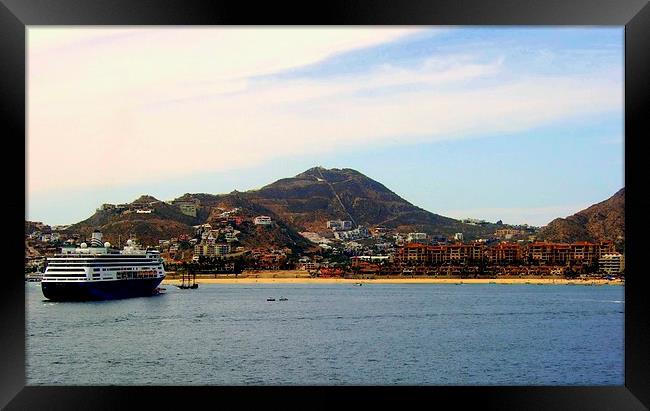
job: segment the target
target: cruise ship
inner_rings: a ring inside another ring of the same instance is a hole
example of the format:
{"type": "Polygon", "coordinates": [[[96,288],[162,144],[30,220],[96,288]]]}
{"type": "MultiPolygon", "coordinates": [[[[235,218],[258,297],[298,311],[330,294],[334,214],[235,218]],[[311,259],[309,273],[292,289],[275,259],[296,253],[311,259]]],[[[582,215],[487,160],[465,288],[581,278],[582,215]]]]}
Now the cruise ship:
{"type": "Polygon", "coordinates": [[[78,247],[62,247],[61,253],[47,259],[47,265],[41,281],[42,292],[46,298],[55,301],[72,301],[105,300],[157,295],[159,283],[166,277],[159,251],[141,249],[135,240],[128,240],[123,250],[112,249],[110,242],[102,243],[102,233],[96,230],[92,235],[90,246],[84,242],[78,247]]]}

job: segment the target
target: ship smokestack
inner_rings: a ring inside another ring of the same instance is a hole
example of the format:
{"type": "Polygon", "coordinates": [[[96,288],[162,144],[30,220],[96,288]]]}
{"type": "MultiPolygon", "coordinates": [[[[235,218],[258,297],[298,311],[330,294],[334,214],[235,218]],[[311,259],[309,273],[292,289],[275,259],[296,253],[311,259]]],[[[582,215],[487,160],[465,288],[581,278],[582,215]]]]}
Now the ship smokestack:
{"type": "Polygon", "coordinates": [[[93,247],[102,247],[103,245],[102,238],[102,234],[100,231],[96,230],[92,233],[91,240],[91,242],[90,246],[93,247]]]}

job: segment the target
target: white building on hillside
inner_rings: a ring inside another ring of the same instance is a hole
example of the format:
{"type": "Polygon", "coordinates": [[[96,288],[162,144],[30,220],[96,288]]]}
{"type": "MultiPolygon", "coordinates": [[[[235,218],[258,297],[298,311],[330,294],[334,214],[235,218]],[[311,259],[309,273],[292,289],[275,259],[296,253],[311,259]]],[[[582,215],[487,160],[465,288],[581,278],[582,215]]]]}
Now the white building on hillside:
{"type": "Polygon", "coordinates": [[[426,241],[427,239],[427,235],[426,233],[418,232],[411,232],[413,233],[408,233],[407,238],[407,242],[411,242],[426,241]]]}
{"type": "Polygon", "coordinates": [[[255,225],[271,225],[272,223],[272,221],[270,217],[266,216],[258,216],[253,219],[255,225]]]}

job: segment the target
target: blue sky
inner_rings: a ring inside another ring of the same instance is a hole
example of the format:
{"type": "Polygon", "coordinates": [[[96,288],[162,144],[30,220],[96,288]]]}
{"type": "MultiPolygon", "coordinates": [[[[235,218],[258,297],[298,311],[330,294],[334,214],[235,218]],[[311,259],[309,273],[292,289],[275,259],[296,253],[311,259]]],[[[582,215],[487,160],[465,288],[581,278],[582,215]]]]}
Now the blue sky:
{"type": "Polygon", "coordinates": [[[167,200],[189,192],[223,193],[253,189],[317,166],[355,169],[382,183],[413,204],[441,215],[543,225],[556,217],[564,217],[609,197],[623,186],[623,28],[444,27],[428,29],[350,31],[333,36],[327,28],[297,36],[295,31],[271,38],[259,54],[250,39],[274,37],[264,32],[174,32],[81,30],[69,32],[29,29],[28,154],[27,219],[65,225],[89,217],[100,204],[131,201],[143,193],[167,200]],[[152,73],[144,59],[165,61],[177,46],[180,51],[173,71],[152,73]],[[69,152],[48,144],[55,137],[80,150],[69,152]],[[56,93],[67,82],[74,90],[63,97],[56,93]],[[62,53],[69,53],[68,62],[51,63],[62,53]],[[192,63],[205,61],[210,71],[192,63]]]}

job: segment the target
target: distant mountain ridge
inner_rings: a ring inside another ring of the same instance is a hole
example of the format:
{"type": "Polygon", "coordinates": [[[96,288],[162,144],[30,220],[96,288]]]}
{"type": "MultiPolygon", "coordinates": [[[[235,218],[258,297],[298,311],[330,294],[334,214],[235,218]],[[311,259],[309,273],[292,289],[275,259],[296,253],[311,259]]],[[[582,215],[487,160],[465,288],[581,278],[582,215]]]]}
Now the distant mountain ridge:
{"type": "MultiPolygon", "coordinates": [[[[267,233],[275,246],[290,245],[303,247],[308,245],[298,231],[326,231],[326,221],[340,219],[353,221],[354,225],[370,227],[382,226],[404,232],[425,232],[429,234],[452,235],[457,232],[462,232],[467,240],[492,233],[498,226],[490,223],[482,226],[465,224],[457,220],[429,212],[406,201],[383,185],[355,170],[347,168],[342,169],[313,167],[293,177],[278,180],[259,189],[244,192],[234,191],[228,194],[187,193],[175,199],[174,202],[186,201],[197,204],[195,217],[184,214],[174,205],[160,201],[151,196],[145,195],[132,202],[130,206],[150,209],[151,213],[121,212],[113,209],[99,210],[91,217],[71,226],[69,230],[89,236],[93,229],[100,229],[109,241],[131,232],[147,243],[153,244],[159,239],[174,237],[184,233],[191,233],[193,225],[214,221],[223,210],[240,206],[242,215],[250,220],[257,215],[267,215],[277,222],[279,232],[272,236],[267,233]]],[[[256,236],[251,230],[250,237],[244,234],[244,242],[264,246],[264,241],[252,238],[256,236]]]]}
{"type": "Polygon", "coordinates": [[[566,218],[557,218],[541,229],[539,233],[538,238],[550,241],[564,242],[583,241],[594,241],[607,240],[612,241],[620,245],[624,243],[625,235],[625,188],[622,188],[609,199],[593,205],[566,218]]]}
{"type": "Polygon", "coordinates": [[[292,225],[304,231],[323,231],[327,220],[343,219],[350,220],[355,224],[369,227],[383,226],[401,231],[419,231],[431,234],[440,234],[451,235],[457,232],[463,232],[470,237],[487,232],[494,227],[479,227],[466,224],[454,219],[435,214],[420,208],[403,199],[380,183],[353,169],[327,169],[320,167],[314,167],[291,178],[282,179],[261,188],[243,194],[252,201],[262,205],[280,216],[292,225]]]}
{"type": "MultiPolygon", "coordinates": [[[[402,198],[380,183],[353,169],[313,167],[293,177],[280,179],[259,189],[242,192],[236,191],[226,194],[187,193],[167,203],[145,194],[128,205],[129,211],[113,207],[101,208],[89,218],[71,226],[69,230],[88,237],[94,229],[100,229],[108,241],[114,242],[133,234],[146,244],[155,245],[159,239],[166,239],[193,232],[193,225],[218,222],[224,211],[239,208],[238,214],[247,222],[237,228],[241,233],[241,244],[253,247],[295,247],[303,249],[310,247],[310,243],[297,233],[304,231],[327,232],[326,223],[330,220],[351,220],[355,226],[375,227],[380,226],[400,232],[425,232],[429,234],[450,236],[460,231],[466,240],[488,236],[504,226],[495,224],[472,225],[422,209],[402,198]],[[268,215],[276,224],[272,227],[260,227],[253,225],[252,220],[257,215],[268,215]],[[196,213],[189,216],[180,210],[178,203],[194,204],[196,213]]],[[[611,240],[622,244],[624,240],[624,188],[612,197],[566,218],[555,219],[539,231],[537,239],[561,242],[611,240]]]]}
{"type": "MultiPolygon", "coordinates": [[[[68,231],[89,237],[94,229],[100,229],[107,240],[114,243],[133,234],[145,244],[154,245],[159,240],[192,233],[194,225],[219,222],[224,211],[239,208],[238,214],[247,222],[238,227],[243,245],[253,247],[289,247],[308,248],[312,245],[298,233],[302,231],[325,232],[328,220],[351,220],[356,227],[362,225],[370,228],[380,226],[402,232],[421,232],[450,236],[458,232],[463,233],[465,240],[488,236],[504,226],[495,224],[472,225],[422,209],[405,200],[382,184],[353,169],[313,167],[295,176],[278,180],[259,189],[242,192],[236,190],[226,194],[187,193],[167,203],[145,194],[126,206],[136,211],[125,212],[115,207],[100,208],[89,218],[71,226],[68,231]],[[268,215],[276,224],[272,227],[261,228],[253,225],[252,220],[257,215],[268,215]],[[185,215],[175,203],[196,203],[196,215],[185,215]]],[[[566,218],[557,218],[541,229],[536,238],[543,240],[563,242],[610,240],[620,244],[624,243],[625,229],[624,211],[625,205],[625,188],[610,198],[566,218]]],[[[26,226],[26,232],[34,228],[26,226]]]]}

